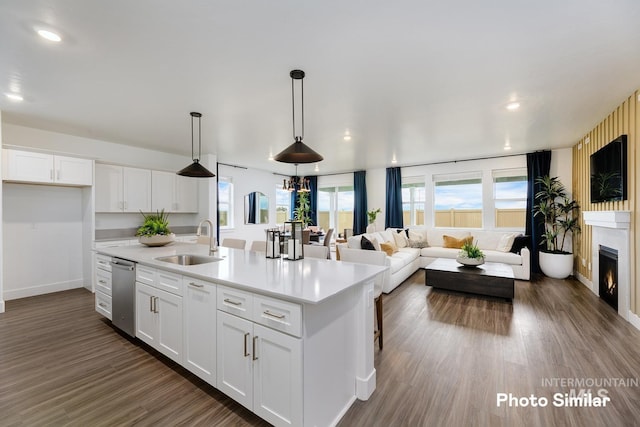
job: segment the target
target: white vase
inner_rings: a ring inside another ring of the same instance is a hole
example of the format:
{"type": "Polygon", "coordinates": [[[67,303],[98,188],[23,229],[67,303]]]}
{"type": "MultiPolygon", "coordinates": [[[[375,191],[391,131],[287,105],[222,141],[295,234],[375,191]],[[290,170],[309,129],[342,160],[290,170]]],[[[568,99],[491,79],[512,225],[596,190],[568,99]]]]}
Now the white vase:
{"type": "Polygon", "coordinates": [[[456,259],[457,262],[466,266],[476,266],[481,265],[485,263],[484,257],[478,258],[470,258],[462,256],[458,256],[456,259]]]}
{"type": "Polygon", "coordinates": [[[560,279],[564,279],[573,273],[573,254],[558,254],[539,251],[539,262],[540,268],[545,275],[552,278],[560,279]]]}
{"type": "Polygon", "coordinates": [[[175,240],[175,234],[171,233],[172,234],[164,235],[143,236],[139,236],[139,242],[147,246],[163,246],[172,242],[175,240]]]}
{"type": "Polygon", "coordinates": [[[366,229],[366,233],[374,233],[376,230],[375,223],[372,223],[368,225],[366,229]]]}

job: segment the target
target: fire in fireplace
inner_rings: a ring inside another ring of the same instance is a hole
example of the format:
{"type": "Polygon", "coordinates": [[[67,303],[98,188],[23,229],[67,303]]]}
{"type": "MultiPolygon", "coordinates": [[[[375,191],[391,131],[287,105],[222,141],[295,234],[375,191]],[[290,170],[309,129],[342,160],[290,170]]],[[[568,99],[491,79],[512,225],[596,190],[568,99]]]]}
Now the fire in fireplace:
{"type": "Polygon", "coordinates": [[[618,250],[604,246],[599,246],[599,294],[601,298],[617,311],[618,308],[618,250]]]}

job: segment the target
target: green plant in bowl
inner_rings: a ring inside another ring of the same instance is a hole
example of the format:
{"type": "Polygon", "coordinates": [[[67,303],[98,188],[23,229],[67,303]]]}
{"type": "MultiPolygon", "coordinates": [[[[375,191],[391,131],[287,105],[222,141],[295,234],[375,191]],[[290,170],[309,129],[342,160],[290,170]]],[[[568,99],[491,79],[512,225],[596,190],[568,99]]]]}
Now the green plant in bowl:
{"type": "Polygon", "coordinates": [[[168,214],[164,212],[164,209],[155,214],[151,214],[147,215],[142,212],[140,213],[143,215],[144,219],[143,225],[139,227],[136,233],[136,236],[148,236],[146,237],[157,235],[168,235],[172,233],[169,227],[168,214]]]}
{"type": "Polygon", "coordinates": [[[461,248],[461,249],[456,260],[463,265],[472,266],[480,265],[484,263],[484,254],[480,248],[475,244],[471,242],[465,242],[461,248]]]}
{"type": "Polygon", "coordinates": [[[163,246],[174,241],[175,236],[169,228],[168,215],[163,209],[162,211],[147,215],[141,212],[144,218],[143,225],[138,228],[136,234],[139,238],[139,242],[148,246],[163,246]]]}

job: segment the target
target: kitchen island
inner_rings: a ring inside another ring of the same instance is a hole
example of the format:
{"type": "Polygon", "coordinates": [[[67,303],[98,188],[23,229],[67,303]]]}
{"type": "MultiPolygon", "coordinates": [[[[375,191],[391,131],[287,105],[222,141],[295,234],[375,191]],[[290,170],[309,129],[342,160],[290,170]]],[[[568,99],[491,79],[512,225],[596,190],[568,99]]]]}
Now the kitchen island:
{"type": "MultiPolygon", "coordinates": [[[[293,261],[265,258],[265,254],[221,247],[213,255],[217,260],[197,265],[186,266],[160,261],[156,258],[182,254],[208,255],[208,248],[202,245],[174,243],[164,247],[150,248],[139,245],[97,249],[96,282],[109,282],[104,265],[110,256],[137,262],[135,288],[135,335],[274,425],[301,425],[316,426],[335,425],[356,399],[367,400],[375,389],[376,378],[373,362],[373,281],[386,267],[313,259],[293,261]]],[[[110,290],[96,286],[96,311],[110,317],[110,290]]]]}

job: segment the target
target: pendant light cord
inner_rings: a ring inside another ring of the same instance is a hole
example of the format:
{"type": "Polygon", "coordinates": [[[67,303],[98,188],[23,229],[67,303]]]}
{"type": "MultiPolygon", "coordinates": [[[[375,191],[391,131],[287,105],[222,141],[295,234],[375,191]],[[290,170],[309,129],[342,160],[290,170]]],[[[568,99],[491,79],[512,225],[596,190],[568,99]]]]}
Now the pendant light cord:
{"type": "MultiPolygon", "coordinates": [[[[302,116],[301,123],[302,131],[300,137],[304,140],[304,82],[304,78],[300,78],[301,82],[301,104],[302,102],[301,110],[302,116]]],[[[292,77],[292,113],[293,135],[295,141],[297,136],[295,129],[295,96],[294,83],[295,79],[292,77]]]]}
{"type": "Polygon", "coordinates": [[[199,116],[198,121],[199,133],[198,131],[199,139],[199,144],[198,157],[198,161],[200,160],[201,156],[201,120],[199,116]]]}
{"type": "Polygon", "coordinates": [[[194,140],[193,123],[194,117],[195,116],[191,115],[191,131],[192,149],[192,161],[195,161],[194,152],[194,140]]]}

